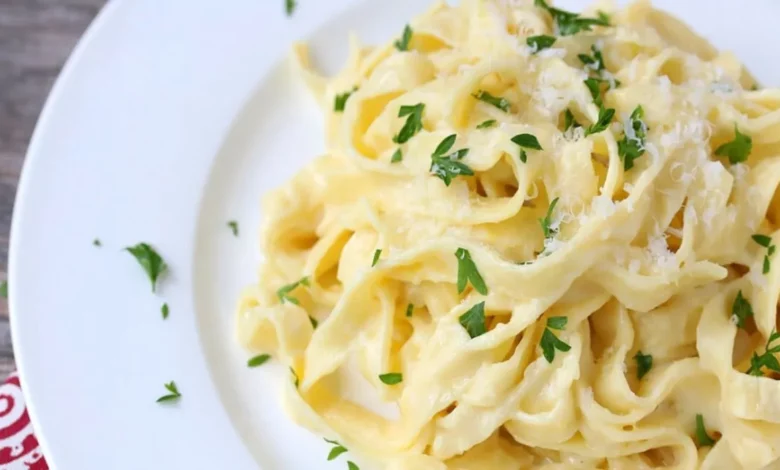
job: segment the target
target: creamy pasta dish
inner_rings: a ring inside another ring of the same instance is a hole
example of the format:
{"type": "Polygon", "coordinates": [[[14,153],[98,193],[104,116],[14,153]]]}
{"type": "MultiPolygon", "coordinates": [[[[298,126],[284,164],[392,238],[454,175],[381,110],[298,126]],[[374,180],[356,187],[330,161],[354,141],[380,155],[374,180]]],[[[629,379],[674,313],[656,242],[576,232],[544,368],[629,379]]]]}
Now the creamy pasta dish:
{"type": "Polygon", "coordinates": [[[348,451],[349,468],[498,470],[511,469],[773,469],[780,455],[780,336],[777,332],[780,261],[775,245],[780,214],[780,90],[761,89],[733,55],[719,52],[677,20],[641,0],[621,10],[564,11],[543,0],[462,0],[457,7],[439,3],[404,27],[385,46],[367,47],[352,39],[349,62],[337,76],[324,78],[311,67],[305,46],[296,46],[296,57],[306,81],[324,109],[327,151],[264,200],[260,278],[240,299],[237,315],[238,341],[252,353],[265,353],[291,369],[284,383],[286,404],[294,420],[329,440],[337,456],[348,451]]]}

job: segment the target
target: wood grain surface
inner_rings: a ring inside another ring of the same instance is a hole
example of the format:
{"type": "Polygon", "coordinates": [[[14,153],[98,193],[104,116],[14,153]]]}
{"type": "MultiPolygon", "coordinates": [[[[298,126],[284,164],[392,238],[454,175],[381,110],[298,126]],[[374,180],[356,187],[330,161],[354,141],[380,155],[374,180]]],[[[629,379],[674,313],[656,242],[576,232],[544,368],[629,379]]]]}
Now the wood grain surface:
{"type": "MultiPolygon", "coordinates": [[[[5,279],[8,254],[8,240],[16,189],[25,154],[34,126],[47,95],[62,66],[79,38],[103,5],[106,0],[0,0],[0,279],[5,279]]],[[[15,369],[9,326],[9,315],[6,301],[0,298],[0,379],[15,369]]]]}

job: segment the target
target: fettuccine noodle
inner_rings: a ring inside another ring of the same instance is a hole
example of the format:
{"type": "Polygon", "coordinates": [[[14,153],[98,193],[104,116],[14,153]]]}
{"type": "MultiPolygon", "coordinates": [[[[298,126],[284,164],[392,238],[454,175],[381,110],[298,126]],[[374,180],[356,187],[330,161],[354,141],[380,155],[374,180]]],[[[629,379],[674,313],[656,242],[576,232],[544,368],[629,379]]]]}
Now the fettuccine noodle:
{"type": "Polygon", "coordinates": [[[324,78],[311,68],[304,45],[295,51],[305,79],[325,110],[327,151],[265,200],[262,239],[264,258],[257,283],[240,298],[237,327],[240,343],[254,353],[267,352],[293,370],[285,384],[286,403],[295,421],[349,449],[351,459],[391,469],[752,469],[767,468],[780,458],[780,338],[776,338],[780,261],[774,262],[780,206],[780,90],[759,88],[732,54],[719,53],[680,22],[640,1],[620,11],[565,13],[541,1],[463,0],[457,8],[438,3],[385,46],[366,48],[353,39],[348,64],[335,78],[324,78]]]}

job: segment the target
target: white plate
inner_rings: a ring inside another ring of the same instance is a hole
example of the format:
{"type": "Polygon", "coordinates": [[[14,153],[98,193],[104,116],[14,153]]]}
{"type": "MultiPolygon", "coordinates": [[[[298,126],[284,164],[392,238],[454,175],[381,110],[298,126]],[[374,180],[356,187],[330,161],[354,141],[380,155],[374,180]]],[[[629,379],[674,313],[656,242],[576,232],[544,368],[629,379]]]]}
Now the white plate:
{"type": "MultiPolygon", "coordinates": [[[[406,21],[428,5],[422,0],[304,0],[292,20],[283,15],[283,0],[129,0],[111,3],[87,33],[60,77],[42,115],[27,157],[13,221],[9,268],[13,338],[33,421],[50,464],[61,470],[215,469],[346,468],[344,461],[325,463],[328,445],[288,421],[277,399],[281,368],[272,364],[252,371],[245,367],[246,354],[233,343],[233,305],[241,287],[255,279],[260,194],[284,181],[322,149],[322,131],[319,113],[285,58],[293,38],[311,38],[322,64],[332,71],[346,58],[347,32],[355,29],[367,42],[385,41],[399,34],[406,21]],[[172,269],[156,296],[138,265],[122,248],[144,240],[155,245],[172,269]],[[177,406],[159,406],[154,400],[165,392],[163,383],[174,379],[184,396],[177,406]],[[225,223],[233,218],[240,222],[241,238],[234,238],[225,223]],[[164,301],[171,305],[170,319],[162,321],[159,310],[164,301]],[[102,239],[102,249],[91,245],[95,237],[102,239]]],[[[739,0],[661,0],[656,3],[685,19],[719,47],[734,50],[765,85],[780,85],[780,65],[774,49],[780,6],[772,0],[752,0],[749,12],[739,0]]],[[[585,1],[569,0],[560,5],[581,10],[585,1]]]]}

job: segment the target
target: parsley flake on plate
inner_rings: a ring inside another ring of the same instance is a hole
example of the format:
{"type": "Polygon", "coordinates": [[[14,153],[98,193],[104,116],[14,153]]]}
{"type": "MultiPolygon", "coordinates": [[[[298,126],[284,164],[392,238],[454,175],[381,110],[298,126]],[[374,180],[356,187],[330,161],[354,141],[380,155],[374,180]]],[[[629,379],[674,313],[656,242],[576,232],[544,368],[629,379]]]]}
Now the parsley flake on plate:
{"type": "Polygon", "coordinates": [[[704,423],[703,415],[697,413],[696,418],[696,437],[699,447],[712,446],[715,444],[715,440],[710,437],[705,428],[704,423]]]}
{"type": "Polygon", "coordinates": [[[648,129],[647,125],[642,120],[644,113],[642,106],[638,105],[633,111],[629,118],[628,124],[630,128],[627,133],[624,128],[624,138],[618,142],[618,152],[620,157],[624,164],[624,172],[633,168],[635,160],[642,156],[645,152],[646,133],[648,129]]]}
{"type": "Polygon", "coordinates": [[[334,446],[329,453],[327,460],[330,461],[334,460],[344,453],[348,452],[348,449],[341,444],[337,441],[333,440],[325,439],[326,442],[334,446]]]}
{"type": "Polygon", "coordinates": [[[732,305],[732,319],[739,328],[746,329],[746,320],[754,315],[752,307],[749,301],[742,295],[742,291],[740,289],[732,305]]]}
{"type": "Polygon", "coordinates": [[[391,158],[391,163],[397,163],[402,161],[403,159],[403,153],[401,148],[399,147],[394,153],[391,158]]]}
{"type": "Polygon", "coordinates": [[[402,37],[398,40],[394,42],[394,45],[398,51],[408,51],[411,40],[413,35],[413,31],[411,27],[407,24],[403,30],[402,37]]]}
{"type": "Polygon", "coordinates": [[[408,317],[412,317],[414,309],[414,305],[411,303],[409,303],[406,310],[405,316],[408,317]]]}
{"type": "Polygon", "coordinates": [[[169,315],[169,307],[167,303],[164,303],[161,308],[161,314],[163,319],[167,319],[169,315]]]}
{"type": "Polygon", "coordinates": [[[780,363],[775,355],[775,354],[780,353],[780,344],[773,345],[776,341],[780,340],[780,333],[773,329],[766,343],[764,352],[760,356],[754,351],[750,363],[750,367],[746,372],[747,374],[760,377],[764,375],[763,369],[764,367],[776,373],[780,373],[780,363]]]}
{"type": "Polygon", "coordinates": [[[550,204],[548,208],[547,212],[544,218],[539,219],[540,224],[542,228],[545,239],[552,238],[558,231],[552,227],[553,222],[552,217],[555,207],[560,199],[557,196],[550,204]]]}
{"type": "Polygon", "coordinates": [[[297,6],[297,4],[295,0],[285,0],[285,8],[286,14],[289,18],[293,15],[295,10],[297,6]]]}
{"type": "Polygon", "coordinates": [[[171,382],[164,384],[164,386],[169,393],[160,397],[156,401],[157,403],[161,403],[177,401],[181,398],[182,395],[179,391],[175,382],[171,380],[171,382]]]}
{"type": "Polygon", "coordinates": [[[233,220],[232,220],[227,223],[227,225],[235,237],[238,237],[239,233],[239,226],[237,221],[233,220]]]}
{"type": "Polygon", "coordinates": [[[534,0],[535,6],[542,8],[549,12],[553,20],[559,35],[564,36],[574,35],[583,31],[591,31],[593,26],[610,26],[609,17],[603,14],[599,14],[597,18],[585,18],[576,13],[570,12],[549,6],[545,0],[534,0]]]}
{"type": "Polygon", "coordinates": [[[127,247],[126,250],[133,255],[144,270],[151,281],[152,288],[152,292],[156,292],[156,288],[157,282],[161,275],[166,272],[167,266],[161,256],[147,243],[140,243],[132,247],[127,247]]]}
{"type": "Polygon", "coordinates": [[[609,108],[605,109],[604,106],[600,107],[597,121],[585,130],[585,136],[595,134],[602,132],[608,128],[615,114],[615,109],[609,108]]]}
{"type": "Polygon", "coordinates": [[[476,128],[479,129],[484,129],[492,127],[496,125],[497,121],[493,119],[491,119],[483,122],[479,124],[476,128]]]}
{"type": "Polygon", "coordinates": [[[268,354],[261,354],[250,358],[247,362],[247,367],[251,368],[255,368],[260,366],[267,362],[272,357],[268,354]]]}
{"type": "Polygon", "coordinates": [[[336,95],[334,99],[334,112],[343,112],[345,108],[347,101],[353,93],[357,91],[358,87],[354,87],[351,91],[348,91],[341,94],[336,95]]]}
{"type": "Polygon", "coordinates": [[[374,253],[371,266],[373,267],[376,266],[376,265],[380,259],[380,258],[382,251],[381,249],[376,249],[374,253]]]}

